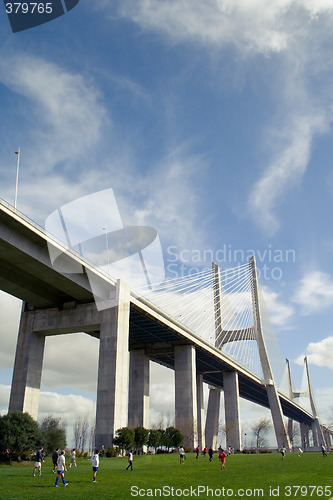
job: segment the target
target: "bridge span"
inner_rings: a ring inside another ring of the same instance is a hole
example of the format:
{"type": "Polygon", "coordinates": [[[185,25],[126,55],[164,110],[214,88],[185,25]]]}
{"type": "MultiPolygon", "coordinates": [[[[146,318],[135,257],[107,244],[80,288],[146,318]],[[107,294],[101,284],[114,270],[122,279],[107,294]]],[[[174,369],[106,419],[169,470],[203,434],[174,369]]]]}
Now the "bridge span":
{"type": "MultiPolygon", "coordinates": [[[[308,431],[312,430],[314,445],[324,440],[318,419],[276,389],[272,380],[267,376],[263,380],[140,295],[120,280],[114,280],[24,216],[2,202],[0,206],[0,289],[23,301],[9,407],[9,411],[22,410],[37,418],[45,339],[49,336],[78,332],[83,332],[100,339],[96,418],[96,447],[111,446],[116,429],[128,425],[149,427],[149,361],[153,361],[175,370],[175,425],[183,431],[187,446],[217,445],[220,393],[224,390],[227,445],[237,449],[242,449],[239,409],[239,397],[271,409],[278,447],[291,445],[285,425],[281,424],[283,416],[300,424],[303,443],[308,444],[308,431]],[[207,419],[204,414],[203,383],[209,384],[210,390],[207,419]],[[59,254],[61,273],[50,259],[50,245],[59,254]],[[98,307],[98,300],[103,301],[104,307],[98,307]],[[96,290],[100,290],[100,300],[96,295],[96,290]],[[94,294],[91,287],[93,277],[94,294]]],[[[260,317],[255,326],[259,329],[260,317]]]]}

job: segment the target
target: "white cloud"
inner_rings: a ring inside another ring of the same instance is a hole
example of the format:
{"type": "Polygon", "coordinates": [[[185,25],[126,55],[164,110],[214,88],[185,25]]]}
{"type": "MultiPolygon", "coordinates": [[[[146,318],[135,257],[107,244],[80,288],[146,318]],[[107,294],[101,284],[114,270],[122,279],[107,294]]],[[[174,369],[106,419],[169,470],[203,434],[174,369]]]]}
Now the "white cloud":
{"type": "MultiPolygon", "coordinates": [[[[82,73],[75,72],[60,65],[26,53],[18,52],[0,56],[0,83],[7,87],[6,111],[2,116],[1,130],[4,136],[14,128],[16,140],[21,148],[21,155],[18,191],[18,209],[41,223],[38,217],[43,210],[54,209],[54,203],[64,203],[72,196],[86,194],[84,176],[86,170],[91,170],[99,160],[98,151],[102,137],[111,133],[110,120],[102,101],[100,92],[93,80],[82,73]]],[[[4,172],[4,182],[2,186],[2,197],[9,201],[13,199],[13,176],[7,168],[4,172]]],[[[4,157],[0,159],[5,164],[9,162],[8,153],[3,153],[4,157]]],[[[13,151],[10,160],[17,161],[13,151]]]]}
{"type": "Polygon", "coordinates": [[[333,305],[333,280],[329,274],[319,271],[314,271],[309,273],[303,278],[299,282],[298,288],[294,294],[293,301],[301,307],[304,315],[308,315],[314,313],[319,312],[333,305]]]}
{"type": "MultiPolygon", "coordinates": [[[[132,21],[145,31],[156,33],[167,38],[171,44],[191,44],[209,51],[209,57],[216,58],[223,67],[226,59],[220,55],[231,49],[237,51],[237,68],[246,67],[248,61],[257,61],[258,56],[263,57],[264,66],[273,56],[276,74],[270,75],[270,87],[277,111],[270,119],[270,142],[268,146],[267,159],[263,159],[262,171],[255,169],[253,174],[259,178],[253,184],[248,197],[247,212],[265,234],[274,235],[280,227],[278,210],[283,200],[302,178],[308,166],[314,137],[328,130],[333,119],[330,87],[325,88],[326,82],[331,80],[327,73],[331,67],[330,60],[331,48],[329,44],[333,7],[331,0],[274,0],[270,2],[263,0],[242,0],[235,2],[228,0],[187,1],[167,0],[127,0],[112,4],[118,15],[132,21]]],[[[108,16],[111,10],[111,2],[106,0],[100,4],[108,16]]],[[[217,87],[220,80],[216,79],[217,87]]]]}
{"type": "Polygon", "coordinates": [[[275,212],[282,201],[303,175],[306,170],[310,158],[311,146],[315,134],[326,130],[328,126],[325,122],[325,111],[322,116],[290,116],[290,122],[285,126],[284,135],[289,137],[287,146],[283,146],[284,140],[280,140],[281,146],[281,150],[278,155],[265,170],[261,177],[255,184],[249,197],[248,204],[250,211],[253,213],[257,223],[266,234],[271,235],[275,234],[279,227],[279,222],[275,212]]]}
{"type": "Polygon", "coordinates": [[[57,390],[64,386],[74,387],[77,390],[89,391],[96,394],[98,364],[99,340],[83,333],[52,336],[46,338],[42,379],[42,385],[43,389],[53,389],[57,390]]]}
{"type": "MultiPolygon", "coordinates": [[[[60,419],[64,425],[66,430],[67,446],[71,448],[75,444],[73,438],[74,433],[73,431],[75,423],[79,418],[87,419],[90,426],[94,423],[96,412],[96,405],[94,400],[79,395],[71,394],[66,395],[54,392],[41,391],[40,394],[38,421],[41,422],[46,417],[51,415],[55,418],[60,419]]],[[[8,407],[10,390],[10,386],[0,385],[0,415],[5,415],[8,411],[8,407]]]]}
{"type": "Polygon", "coordinates": [[[91,421],[95,420],[96,405],[94,400],[74,394],[65,395],[54,392],[49,392],[41,391],[40,395],[40,399],[38,420],[40,421],[48,415],[52,415],[59,418],[69,426],[72,426],[79,417],[86,417],[91,421]]]}
{"type": "MultiPolygon", "coordinates": [[[[59,162],[83,158],[89,149],[98,142],[102,125],[106,122],[106,113],[100,102],[100,94],[92,81],[80,74],[71,72],[60,66],[44,59],[25,54],[13,54],[9,57],[8,53],[0,58],[0,81],[13,92],[27,99],[21,107],[21,113],[30,129],[27,136],[31,144],[25,147],[30,153],[26,156],[25,163],[28,157],[34,173],[40,173],[51,168],[59,162]]],[[[25,152],[22,151],[22,160],[25,152]]]]}
{"type": "MultiPolygon", "coordinates": [[[[246,52],[257,52],[261,53],[278,52],[286,49],[293,38],[299,34],[299,30],[304,28],[305,19],[312,19],[323,13],[327,14],[332,11],[332,5],[328,0],[319,2],[298,0],[276,0],[269,2],[262,0],[243,0],[235,2],[228,0],[207,0],[203,3],[199,0],[182,1],[172,0],[164,0],[157,2],[153,0],[126,0],[118,3],[118,15],[128,18],[146,30],[162,33],[169,37],[172,42],[195,41],[201,44],[216,47],[235,46],[246,52]],[[295,10],[298,17],[298,24],[295,10]]],[[[100,4],[109,15],[111,2],[105,0],[100,4]]]]}
{"type": "MultiPolygon", "coordinates": [[[[306,354],[308,363],[318,366],[333,369],[333,336],[329,336],[318,342],[312,342],[308,344],[306,354]]],[[[304,362],[304,356],[303,354],[295,360],[298,364],[302,365],[304,362]]]]}
{"type": "Polygon", "coordinates": [[[268,309],[271,322],[278,327],[290,327],[290,323],[292,318],[294,314],[294,310],[292,306],[286,304],[281,301],[281,294],[269,289],[269,287],[265,286],[261,286],[261,288],[267,308],[268,309]]]}

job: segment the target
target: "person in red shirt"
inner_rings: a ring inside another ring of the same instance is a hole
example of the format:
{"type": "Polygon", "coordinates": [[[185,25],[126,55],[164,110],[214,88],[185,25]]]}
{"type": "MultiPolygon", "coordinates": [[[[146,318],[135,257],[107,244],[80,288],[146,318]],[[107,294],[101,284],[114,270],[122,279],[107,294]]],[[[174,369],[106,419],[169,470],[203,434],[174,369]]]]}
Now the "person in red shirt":
{"type": "Polygon", "coordinates": [[[224,470],[225,468],[225,460],[227,455],[226,454],[222,448],[219,454],[219,459],[221,462],[221,470],[224,470]]]}

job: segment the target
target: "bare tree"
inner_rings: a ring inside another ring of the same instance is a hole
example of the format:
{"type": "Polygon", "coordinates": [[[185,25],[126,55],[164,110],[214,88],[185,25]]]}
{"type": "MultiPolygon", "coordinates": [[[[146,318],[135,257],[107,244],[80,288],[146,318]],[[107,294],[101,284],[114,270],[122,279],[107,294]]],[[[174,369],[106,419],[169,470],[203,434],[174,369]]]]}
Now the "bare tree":
{"type": "Polygon", "coordinates": [[[75,422],[74,428],[74,432],[75,448],[78,450],[84,451],[85,446],[87,438],[88,428],[88,417],[86,416],[84,417],[79,417],[75,422]]]}
{"type": "Polygon", "coordinates": [[[95,423],[93,423],[90,430],[89,448],[89,450],[92,454],[94,452],[95,444],[95,423]]]}
{"type": "Polygon", "coordinates": [[[219,424],[218,430],[225,438],[225,446],[228,447],[229,447],[230,443],[228,442],[228,438],[233,430],[234,428],[234,424],[232,423],[227,423],[229,424],[223,423],[225,424],[219,424]]]}
{"type": "Polygon", "coordinates": [[[266,418],[261,418],[257,423],[257,424],[252,427],[253,433],[254,433],[256,437],[256,441],[257,449],[259,449],[263,446],[265,442],[264,441],[263,435],[267,433],[268,431],[272,426],[270,419],[266,418]]]}

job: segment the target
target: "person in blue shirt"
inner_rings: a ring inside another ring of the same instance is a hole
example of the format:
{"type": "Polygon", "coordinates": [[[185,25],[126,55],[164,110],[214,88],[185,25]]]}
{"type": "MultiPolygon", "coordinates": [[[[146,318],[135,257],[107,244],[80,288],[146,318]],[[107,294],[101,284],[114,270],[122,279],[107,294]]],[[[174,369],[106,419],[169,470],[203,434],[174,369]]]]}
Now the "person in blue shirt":
{"type": "Polygon", "coordinates": [[[37,470],[39,471],[39,476],[42,476],[41,471],[41,465],[43,461],[44,463],[42,451],[43,453],[43,447],[40,447],[39,450],[37,450],[35,458],[35,466],[33,472],[33,474],[34,478],[37,470]]]}

